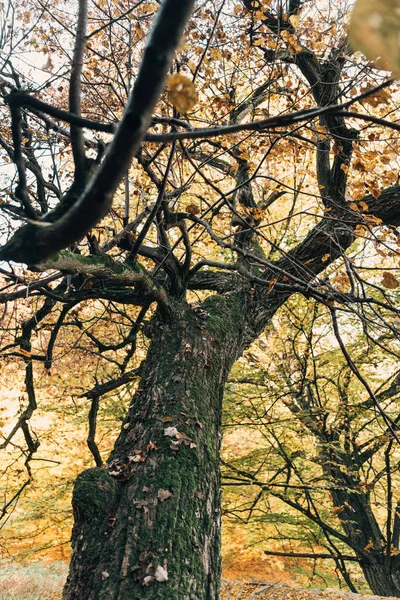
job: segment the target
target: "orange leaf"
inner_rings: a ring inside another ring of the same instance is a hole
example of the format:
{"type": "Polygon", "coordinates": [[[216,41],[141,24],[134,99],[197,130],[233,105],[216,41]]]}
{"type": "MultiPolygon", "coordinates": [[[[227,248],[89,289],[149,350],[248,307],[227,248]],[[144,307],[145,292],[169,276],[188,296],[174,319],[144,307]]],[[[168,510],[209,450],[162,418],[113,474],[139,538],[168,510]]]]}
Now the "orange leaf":
{"type": "Polygon", "coordinates": [[[200,212],[200,210],[198,206],[194,204],[191,204],[186,207],[186,211],[191,214],[194,215],[198,215],[200,212]]]}
{"type": "Polygon", "coordinates": [[[395,289],[399,287],[400,283],[398,279],[390,272],[385,271],[383,274],[382,284],[385,288],[390,289],[395,289]]]}

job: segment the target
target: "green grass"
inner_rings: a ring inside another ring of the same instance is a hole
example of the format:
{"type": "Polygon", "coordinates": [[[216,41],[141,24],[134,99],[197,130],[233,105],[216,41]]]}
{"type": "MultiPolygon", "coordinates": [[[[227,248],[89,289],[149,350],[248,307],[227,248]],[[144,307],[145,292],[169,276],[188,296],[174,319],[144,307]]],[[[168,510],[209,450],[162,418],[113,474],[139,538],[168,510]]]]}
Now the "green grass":
{"type": "Polygon", "coordinates": [[[10,562],[6,563],[0,562],[0,600],[44,600],[48,598],[60,598],[61,591],[67,574],[67,566],[62,560],[48,564],[44,563],[32,563],[25,565],[10,562]]]}

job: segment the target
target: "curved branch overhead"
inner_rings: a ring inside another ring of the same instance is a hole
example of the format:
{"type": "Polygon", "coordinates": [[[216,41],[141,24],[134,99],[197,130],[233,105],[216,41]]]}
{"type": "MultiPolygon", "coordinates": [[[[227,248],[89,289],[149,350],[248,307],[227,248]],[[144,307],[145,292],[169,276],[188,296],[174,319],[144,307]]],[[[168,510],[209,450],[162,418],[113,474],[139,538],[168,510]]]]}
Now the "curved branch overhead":
{"type": "Polygon", "coordinates": [[[0,251],[0,255],[2,259],[35,264],[82,238],[110,209],[115,191],[126,172],[134,155],[137,152],[151,122],[153,110],[164,87],[168,69],[194,5],[193,0],[165,0],[161,6],[143,57],[137,78],[123,116],[105,156],[95,175],[91,178],[83,192],[67,213],[50,226],[44,227],[29,225],[19,230],[9,242],[0,251]]]}

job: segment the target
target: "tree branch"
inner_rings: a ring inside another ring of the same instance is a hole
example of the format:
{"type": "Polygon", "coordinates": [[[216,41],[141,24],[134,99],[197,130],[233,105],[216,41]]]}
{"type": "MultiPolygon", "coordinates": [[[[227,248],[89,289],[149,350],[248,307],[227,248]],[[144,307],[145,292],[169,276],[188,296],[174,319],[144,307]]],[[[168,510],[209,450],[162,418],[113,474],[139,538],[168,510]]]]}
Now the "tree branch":
{"type": "MultiPolygon", "coordinates": [[[[70,80],[69,95],[69,108],[70,112],[81,117],[81,77],[82,73],[84,52],[86,45],[86,31],[88,16],[88,9],[87,0],[79,0],[78,17],[77,27],[70,80]]],[[[76,125],[71,125],[71,143],[75,167],[75,179],[80,180],[84,178],[85,166],[85,148],[82,128],[76,125]]]]}
{"type": "Polygon", "coordinates": [[[319,559],[342,560],[360,562],[361,559],[354,556],[348,555],[340,555],[336,556],[328,553],[302,553],[288,552],[270,551],[264,550],[264,555],[275,556],[279,556],[293,558],[300,558],[319,559]]]}
{"type": "Polygon", "coordinates": [[[114,138],[96,175],[94,175],[77,202],[71,207],[69,211],[51,226],[43,228],[33,225],[22,227],[0,251],[0,259],[35,264],[43,261],[60,250],[81,239],[110,209],[115,191],[124,176],[150,125],[154,108],[158,99],[164,88],[165,79],[174,53],[178,45],[184,28],[193,8],[194,0],[165,0],[160,9],[144,54],[138,75],[129,101],[114,138]]]}

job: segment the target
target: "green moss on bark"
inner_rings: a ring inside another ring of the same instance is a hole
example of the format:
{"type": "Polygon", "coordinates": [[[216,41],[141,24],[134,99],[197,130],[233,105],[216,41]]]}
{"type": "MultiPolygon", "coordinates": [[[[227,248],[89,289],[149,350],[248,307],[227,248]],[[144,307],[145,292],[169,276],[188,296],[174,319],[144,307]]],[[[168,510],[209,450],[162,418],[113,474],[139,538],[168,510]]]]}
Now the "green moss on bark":
{"type": "Polygon", "coordinates": [[[94,520],[102,521],[104,517],[111,509],[117,498],[119,487],[115,479],[112,478],[104,468],[94,468],[82,472],[78,477],[75,483],[72,502],[74,509],[78,514],[79,518],[85,521],[94,520]]]}

